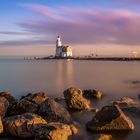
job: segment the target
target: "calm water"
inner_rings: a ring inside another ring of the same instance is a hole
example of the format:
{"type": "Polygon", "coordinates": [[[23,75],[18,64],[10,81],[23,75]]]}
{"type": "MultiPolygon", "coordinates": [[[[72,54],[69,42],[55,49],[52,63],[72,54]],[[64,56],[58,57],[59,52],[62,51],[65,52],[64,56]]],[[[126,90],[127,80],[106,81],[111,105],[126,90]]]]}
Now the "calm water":
{"type": "MultiPolygon", "coordinates": [[[[64,89],[73,86],[83,89],[93,88],[101,90],[106,96],[103,100],[97,102],[95,101],[92,103],[94,107],[101,107],[107,104],[111,101],[117,99],[121,97],[126,96],[132,97],[138,100],[138,95],[140,92],[140,82],[132,83],[134,81],[140,81],[140,62],[117,62],[109,61],[111,62],[103,61],[81,61],[75,60],[71,61],[61,60],[41,60],[37,61],[33,60],[10,60],[2,59],[0,62],[0,91],[7,90],[11,91],[14,96],[18,98],[30,92],[34,92],[43,91],[47,92],[48,95],[52,97],[62,97],[64,89]]],[[[75,140],[82,138],[82,140],[89,140],[96,139],[96,135],[90,134],[85,131],[84,125],[87,121],[91,119],[93,115],[92,113],[84,113],[78,112],[80,113],[74,113],[73,117],[82,124],[81,134],[80,132],[77,136],[72,138],[75,140]]],[[[140,128],[140,119],[136,116],[128,114],[134,122],[136,129],[132,132],[128,134],[122,134],[118,135],[114,134],[113,136],[113,140],[139,140],[140,134],[139,132],[140,128]]]]}

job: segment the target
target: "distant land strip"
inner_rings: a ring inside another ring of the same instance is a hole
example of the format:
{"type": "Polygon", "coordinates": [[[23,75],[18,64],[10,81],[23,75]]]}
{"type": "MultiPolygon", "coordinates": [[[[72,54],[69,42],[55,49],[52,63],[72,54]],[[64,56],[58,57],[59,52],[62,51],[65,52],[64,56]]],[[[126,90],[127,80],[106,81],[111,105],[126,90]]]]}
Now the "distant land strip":
{"type": "Polygon", "coordinates": [[[48,57],[45,57],[41,58],[36,58],[34,59],[41,60],[58,60],[62,59],[63,61],[63,59],[70,60],[89,60],[104,61],[140,61],[140,58],[126,57],[93,57],[89,58],[88,56],[88,58],[84,57],[68,57],[64,58],[56,57],[52,58],[48,57]]]}

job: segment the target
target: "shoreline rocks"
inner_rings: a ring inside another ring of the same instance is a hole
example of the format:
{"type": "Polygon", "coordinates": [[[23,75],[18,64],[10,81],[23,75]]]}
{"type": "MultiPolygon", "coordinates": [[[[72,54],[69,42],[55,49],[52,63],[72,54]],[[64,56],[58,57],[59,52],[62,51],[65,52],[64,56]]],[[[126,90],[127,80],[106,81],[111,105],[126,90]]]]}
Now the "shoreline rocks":
{"type": "MultiPolygon", "coordinates": [[[[42,140],[46,139],[51,140],[67,140],[71,136],[78,133],[77,125],[80,129],[86,125],[87,130],[98,133],[103,133],[107,131],[111,132],[112,131],[118,132],[119,131],[129,131],[134,129],[134,125],[132,121],[125,115],[123,111],[128,111],[134,113],[140,114],[140,106],[132,99],[128,97],[125,97],[119,100],[114,102],[109,106],[104,106],[100,111],[94,109],[98,106],[94,107],[90,106],[90,99],[101,99],[104,95],[99,91],[93,89],[87,90],[83,90],[76,88],[72,87],[67,89],[63,93],[64,97],[60,98],[54,97],[56,98],[52,99],[43,92],[32,94],[30,93],[26,95],[21,97],[19,101],[14,98],[10,93],[6,92],[0,92],[0,133],[5,134],[2,136],[12,136],[22,138],[32,138],[36,140],[42,140]],[[93,119],[89,122],[87,122],[88,119],[93,119]]],[[[106,135],[102,134],[96,139],[101,140],[111,140],[110,135],[106,135]]],[[[98,100],[92,100],[92,105],[96,104],[98,100]]]]}
{"type": "Polygon", "coordinates": [[[90,105],[88,104],[90,104],[88,100],[87,99],[83,97],[83,93],[82,90],[81,90],[77,88],[72,87],[64,91],[64,94],[63,92],[65,99],[66,103],[69,109],[76,110],[83,110],[90,109],[90,105]]]}
{"type": "Polygon", "coordinates": [[[107,106],[103,107],[100,111],[97,112],[91,121],[87,123],[87,129],[94,132],[98,132],[102,131],[100,132],[109,131],[120,131],[124,130],[129,131],[134,129],[134,125],[132,121],[125,115],[118,105],[114,105],[112,106],[107,106]]]}

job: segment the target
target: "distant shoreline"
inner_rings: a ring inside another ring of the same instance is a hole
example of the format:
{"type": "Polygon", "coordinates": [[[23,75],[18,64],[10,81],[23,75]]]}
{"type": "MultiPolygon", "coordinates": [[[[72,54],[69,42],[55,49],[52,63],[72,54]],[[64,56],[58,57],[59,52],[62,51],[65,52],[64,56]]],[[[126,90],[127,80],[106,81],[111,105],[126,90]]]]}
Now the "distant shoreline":
{"type": "Polygon", "coordinates": [[[94,57],[89,58],[88,56],[88,58],[84,57],[71,57],[67,58],[69,57],[65,58],[60,58],[56,57],[52,58],[48,57],[43,57],[45,58],[35,58],[35,60],[86,60],[101,61],[140,61],[140,58],[126,57],[98,57],[94,58],[96,57],[92,58],[94,57]]]}

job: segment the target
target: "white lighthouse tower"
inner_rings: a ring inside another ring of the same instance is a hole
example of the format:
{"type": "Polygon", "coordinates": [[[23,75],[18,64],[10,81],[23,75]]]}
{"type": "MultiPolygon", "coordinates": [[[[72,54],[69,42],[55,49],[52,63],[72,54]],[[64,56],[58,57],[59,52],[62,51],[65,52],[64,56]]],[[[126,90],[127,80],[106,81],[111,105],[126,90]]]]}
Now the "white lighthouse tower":
{"type": "Polygon", "coordinates": [[[57,36],[56,43],[56,55],[54,56],[59,57],[60,57],[62,52],[62,44],[60,36],[57,36]]]}
{"type": "Polygon", "coordinates": [[[62,45],[61,39],[60,36],[57,36],[56,45],[56,47],[61,47],[62,45]]]}

